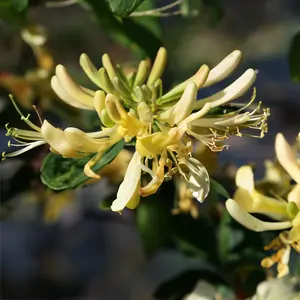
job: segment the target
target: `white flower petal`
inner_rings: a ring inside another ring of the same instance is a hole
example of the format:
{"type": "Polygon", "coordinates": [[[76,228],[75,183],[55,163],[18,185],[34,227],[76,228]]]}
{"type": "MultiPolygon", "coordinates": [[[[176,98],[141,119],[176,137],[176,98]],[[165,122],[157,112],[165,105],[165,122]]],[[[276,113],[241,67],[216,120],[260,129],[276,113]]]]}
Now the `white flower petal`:
{"type": "Polygon", "coordinates": [[[254,190],[254,176],[252,168],[249,166],[243,166],[239,168],[236,174],[236,183],[237,187],[243,188],[249,192],[251,194],[254,190]]]}
{"type": "Polygon", "coordinates": [[[238,50],[235,50],[221,61],[221,62],[210,71],[207,79],[203,87],[207,87],[212,85],[224,79],[230,75],[233,72],[240,62],[242,56],[242,52],[238,50]]]}
{"type": "Polygon", "coordinates": [[[197,87],[195,83],[194,82],[190,82],[185,89],[180,99],[175,105],[172,112],[171,118],[174,118],[174,123],[177,124],[179,123],[191,114],[193,110],[193,107],[196,101],[197,93],[197,87]]]}
{"type": "Polygon", "coordinates": [[[66,103],[74,107],[81,109],[90,110],[94,110],[94,109],[87,105],[83,103],[78,101],[67,93],[59,81],[56,75],[51,78],[51,86],[54,91],[60,99],[64,101],[66,103]]]}
{"type": "Polygon", "coordinates": [[[56,128],[50,124],[47,120],[44,120],[44,121],[41,127],[41,133],[46,142],[50,145],[51,149],[52,148],[63,156],[67,158],[70,157],[78,157],[77,152],[68,142],[65,137],[64,132],[60,129],[56,128]]]}
{"type": "Polygon", "coordinates": [[[71,146],[78,151],[85,152],[95,153],[96,152],[102,151],[109,148],[114,142],[109,138],[105,138],[101,139],[98,140],[89,136],[84,132],[76,128],[71,127],[64,129],[64,134],[66,139],[71,146]]]}
{"type": "Polygon", "coordinates": [[[297,183],[300,183],[300,168],[290,145],[289,145],[284,137],[281,133],[276,134],[275,145],[275,149],[276,155],[278,160],[282,166],[297,183]]]}
{"type": "Polygon", "coordinates": [[[141,177],[141,166],[140,168],[141,161],[141,157],[138,152],[135,152],[129,164],[123,181],[119,187],[117,194],[117,198],[113,202],[111,206],[111,210],[117,212],[121,211],[129,204],[131,209],[134,209],[138,205],[139,197],[139,193],[138,195],[140,185],[141,177]]]}
{"type": "Polygon", "coordinates": [[[262,221],[256,218],[244,210],[237,202],[232,199],[228,199],[225,204],[228,211],[231,216],[238,222],[245,227],[249,229],[257,232],[275,230],[279,230],[286,229],[292,227],[292,223],[290,221],[280,222],[268,222],[262,221]]]}
{"type": "Polygon", "coordinates": [[[196,102],[195,106],[194,104],[194,109],[200,109],[207,103],[214,103],[214,107],[222,105],[241,96],[246,93],[253,84],[256,78],[256,73],[253,69],[249,69],[234,82],[223,90],[209,97],[200,100],[196,102]]]}
{"type": "Polygon", "coordinates": [[[92,111],[94,108],[93,101],[93,97],[89,94],[84,91],[74,82],[63,65],[57,65],[56,69],[56,74],[59,81],[61,85],[68,94],[73,98],[85,105],[91,107],[92,111]]]}
{"type": "Polygon", "coordinates": [[[183,162],[182,164],[185,164],[189,171],[187,175],[184,171],[180,169],[179,168],[179,172],[183,177],[186,180],[187,186],[192,192],[193,197],[195,197],[198,201],[202,203],[204,201],[208,194],[210,190],[210,184],[209,175],[204,165],[196,159],[194,158],[189,158],[187,162],[183,162]]]}

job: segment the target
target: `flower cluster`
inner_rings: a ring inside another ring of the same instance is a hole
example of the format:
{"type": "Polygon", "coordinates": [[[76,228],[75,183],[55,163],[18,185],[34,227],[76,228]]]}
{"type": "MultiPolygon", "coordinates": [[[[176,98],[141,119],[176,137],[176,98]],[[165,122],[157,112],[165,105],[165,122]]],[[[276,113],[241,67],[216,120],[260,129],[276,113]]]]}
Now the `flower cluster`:
{"type": "Polygon", "coordinates": [[[262,266],[268,268],[277,263],[278,275],[280,277],[286,275],[289,271],[289,262],[291,247],[300,253],[300,167],[297,161],[296,156],[292,148],[287,142],[280,132],[276,137],[275,144],[275,149],[278,162],[274,163],[270,161],[266,161],[267,172],[264,180],[255,184],[253,172],[250,166],[243,166],[237,171],[236,180],[237,189],[233,199],[227,200],[226,205],[227,209],[233,218],[247,228],[256,231],[282,230],[278,237],[269,245],[264,248],[267,250],[276,250],[275,254],[262,260],[262,266]],[[257,213],[265,215],[277,221],[275,222],[268,222],[260,220],[249,213],[257,213]]]}
{"type": "Polygon", "coordinates": [[[69,127],[63,130],[55,127],[46,120],[42,122],[41,128],[35,125],[16,108],[22,118],[32,130],[24,130],[7,127],[9,134],[19,143],[14,146],[22,146],[21,150],[8,154],[4,153],[3,157],[12,157],[45,143],[49,144],[51,151],[66,158],[79,158],[93,154],[92,159],[84,167],[85,174],[92,178],[99,178],[92,168],[109,148],[122,139],[126,142],[135,142],[135,151],[130,161],[123,181],[119,187],[116,199],[112,204],[111,209],[120,212],[126,207],[133,209],[139,204],[140,197],[154,194],[165,180],[170,180],[176,172],[194,197],[201,202],[208,196],[210,187],[209,176],[204,165],[191,155],[193,148],[193,137],[214,151],[220,151],[228,146],[223,142],[231,135],[263,137],[267,129],[266,121],[270,111],[262,107],[261,102],[254,106],[255,90],[252,98],[245,106],[229,110],[228,103],[246,93],[256,80],[256,71],[249,69],[230,85],[223,90],[211,96],[197,101],[198,90],[209,86],[222,80],[230,75],[238,65],[241,59],[241,51],[235,50],[210,71],[208,65],[202,65],[195,75],[176,86],[164,94],[161,77],[167,62],[167,51],[160,47],[152,67],[148,60],[142,60],[134,73],[126,74],[120,66],[113,63],[108,55],[104,54],[102,58],[103,68],[97,69],[86,54],[81,55],[80,64],[87,76],[97,87],[96,92],[75,83],[64,66],[57,65],[55,75],[51,80],[51,85],[56,94],[66,103],[76,108],[94,111],[98,114],[102,127],[100,131],[87,133],[77,128],[69,127]],[[149,180],[141,181],[141,176],[146,173],[149,180]],[[258,130],[258,134],[250,134],[248,130],[258,130]]]}

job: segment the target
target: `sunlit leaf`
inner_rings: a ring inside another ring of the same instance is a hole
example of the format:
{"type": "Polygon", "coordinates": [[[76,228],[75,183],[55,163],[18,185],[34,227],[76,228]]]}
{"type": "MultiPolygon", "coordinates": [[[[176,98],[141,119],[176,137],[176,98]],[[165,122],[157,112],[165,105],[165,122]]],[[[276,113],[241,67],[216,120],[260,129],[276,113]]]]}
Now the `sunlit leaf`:
{"type": "Polygon", "coordinates": [[[106,0],[109,4],[110,8],[114,14],[118,16],[123,17],[130,15],[141,3],[145,1],[146,0],[106,0]]]}
{"type": "Polygon", "coordinates": [[[19,13],[23,11],[27,8],[28,4],[28,0],[11,0],[11,7],[13,11],[14,9],[14,11],[19,13]]]}
{"type": "Polygon", "coordinates": [[[159,38],[150,30],[144,26],[139,24],[132,19],[128,18],[121,19],[114,16],[109,7],[107,1],[89,0],[84,1],[88,4],[96,16],[99,23],[105,30],[106,34],[108,35],[120,44],[130,49],[136,53],[142,58],[146,58],[144,57],[147,56],[152,60],[156,55],[157,51],[162,44],[159,38]]]}

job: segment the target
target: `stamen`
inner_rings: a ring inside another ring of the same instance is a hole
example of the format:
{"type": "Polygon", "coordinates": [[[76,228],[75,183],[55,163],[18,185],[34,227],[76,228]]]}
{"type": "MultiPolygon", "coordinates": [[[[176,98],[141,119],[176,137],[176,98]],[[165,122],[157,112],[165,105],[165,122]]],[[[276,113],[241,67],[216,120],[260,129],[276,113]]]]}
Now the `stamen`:
{"type": "Polygon", "coordinates": [[[26,124],[33,129],[38,132],[40,132],[41,131],[39,127],[32,123],[29,119],[30,114],[25,118],[24,116],[18,107],[16,103],[13,98],[13,95],[11,94],[9,94],[9,97],[13,104],[16,110],[19,114],[21,116],[21,120],[25,121],[26,124]]]}
{"type": "Polygon", "coordinates": [[[43,122],[39,113],[35,105],[32,106],[35,111],[37,115],[41,125],[42,125],[43,122]]]}

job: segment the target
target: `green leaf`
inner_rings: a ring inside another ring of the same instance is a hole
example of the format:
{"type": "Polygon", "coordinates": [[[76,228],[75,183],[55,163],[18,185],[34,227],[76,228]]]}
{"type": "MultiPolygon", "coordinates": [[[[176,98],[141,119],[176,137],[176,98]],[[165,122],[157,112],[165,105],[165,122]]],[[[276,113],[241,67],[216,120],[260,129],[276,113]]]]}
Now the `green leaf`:
{"type": "Polygon", "coordinates": [[[19,13],[25,10],[27,7],[29,3],[28,4],[28,0],[11,0],[11,6],[12,10],[18,13],[19,13]]]}
{"type": "Polygon", "coordinates": [[[129,18],[121,19],[116,18],[111,11],[106,1],[92,0],[87,0],[85,1],[90,7],[96,16],[99,23],[105,30],[105,31],[109,36],[122,45],[130,49],[139,55],[139,57],[144,58],[147,56],[153,60],[156,55],[157,51],[161,46],[162,44],[159,38],[158,38],[147,28],[139,24],[133,20],[129,18]]]}
{"type": "Polygon", "coordinates": [[[226,199],[229,199],[230,197],[229,193],[227,191],[221,184],[214,180],[215,179],[210,178],[210,189],[211,193],[212,191],[217,193],[218,195],[222,196],[226,199]]]}
{"type": "Polygon", "coordinates": [[[238,259],[238,256],[237,256],[232,253],[234,248],[240,243],[241,243],[244,237],[243,233],[241,230],[233,228],[232,225],[233,220],[227,211],[224,211],[221,220],[219,231],[218,248],[220,259],[223,264],[227,263],[229,260],[233,260],[238,259]]]}
{"type": "Polygon", "coordinates": [[[171,214],[170,212],[172,208],[174,196],[174,186],[172,182],[165,182],[157,193],[146,198],[142,198],[140,203],[136,210],[136,219],[137,225],[146,255],[150,256],[168,244],[169,244],[171,236],[170,232],[171,228],[171,214]]]}
{"type": "MultiPolygon", "coordinates": [[[[162,32],[160,24],[160,19],[156,17],[146,16],[142,16],[144,17],[136,17],[134,18],[134,22],[140,25],[152,33],[156,37],[160,39],[162,36],[162,32]]],[[[155,1],[153,0],[147,0],[142,3],[136,10],[136,12],[150,10],[155,8],[155,1]]]]}
{"type": "Polygon", "coordinates": [[[19,26],[25,21],[27,13],[27,7],[28,3],[24,3],[29,1],[4,0],[3,0],[1,1],[0,2],[0,19],[5,22],[10,24],[13,25],[19,26]]]}
{"type": "MultiPolygon", "coordinates": [[[[80,159],[66,158],[51,153],[46,156],[43,162],[41,169],[41,179],[44,184],[51,189],[56,190],[60,190],[73,189],[83,184],[91,178],[84,174],[83,169],[85,165],[94,155],[94,154],[88,156],[80,159]]],[[[124,147],[124,142],[125,141],[121,140],[107,151],[96,165],[92,168],[95,173],[97,173],[104,167],[112,161],[124,147]]]]}
{"type": "Polygon", "coordinates": [[[114,14],[120,17],[125,17],[131,14],[141,3],[145,1],[146,0],[106,0],[109,4],[110,8],[114,14]]]}
{"type": "MultiPolygon", "coordinates": [[[[161,275],[160,272],[157,276],[162,281],[158,286],[154,294],[155,299],[159,299],[163,300],[168,299],[184,299],[184,296],[192,291],[197,283],[201,279],[213,284],[224,284],[225,282],[223,275],[217,268],[210,263],[201,259],[187,257],[180,253],[167,252],[169,255],[168,260],[159,262],[162,270],[167,270],[168,273],[161,275]]],[[[157,278],[154,279],[158,282],[157,278]]],[[[165,271],[161,271],[162,274],[165,271]]]]}
{"type": "Polygon", "coordinates": [[[289,63],[290,73],[291,77],[294,82],[300,83],[300,32],[299,32],[293,37],[289,52],[289,63]]]}

